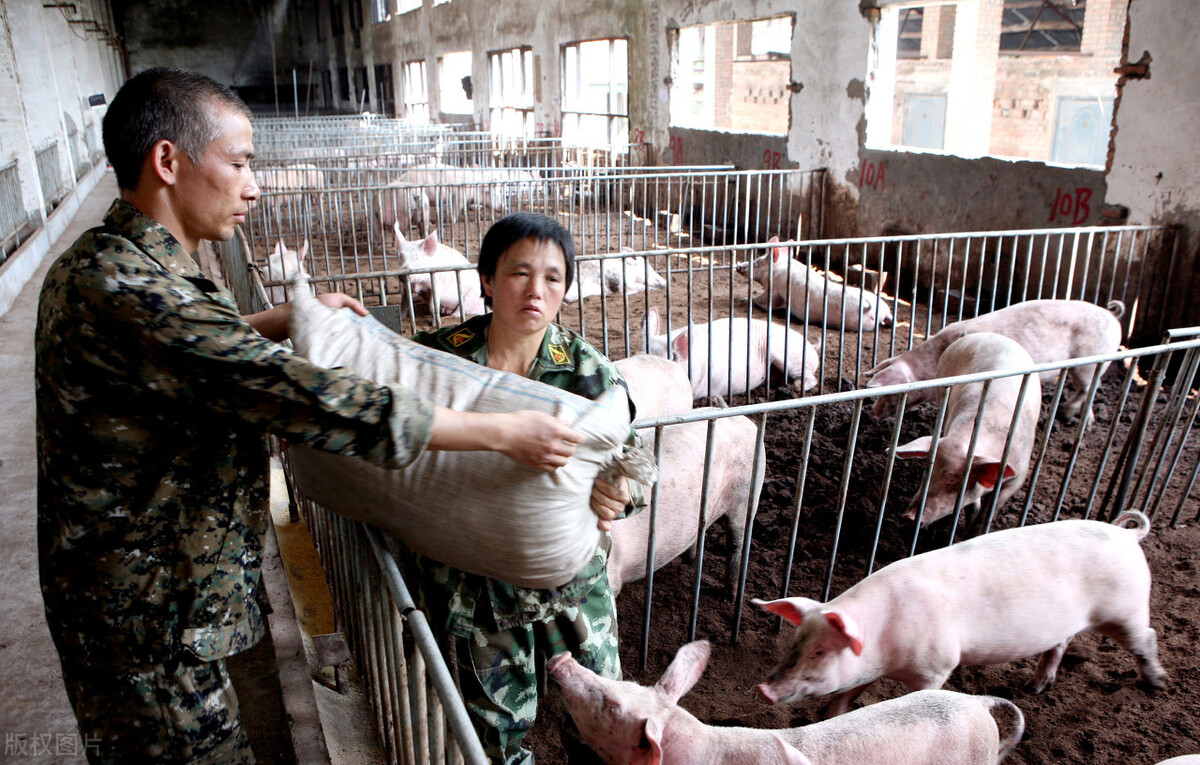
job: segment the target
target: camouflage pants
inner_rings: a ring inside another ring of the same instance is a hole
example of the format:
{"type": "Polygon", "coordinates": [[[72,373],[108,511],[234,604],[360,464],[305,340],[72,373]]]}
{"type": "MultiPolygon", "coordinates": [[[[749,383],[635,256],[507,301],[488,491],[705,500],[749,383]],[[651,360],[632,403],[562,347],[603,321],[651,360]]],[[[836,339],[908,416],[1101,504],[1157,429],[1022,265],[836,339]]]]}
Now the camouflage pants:
{"type": "MultiPolygon", "coordinates": [[[[617,637],[615,602],[606,577],[601,576],[595,586],[579,604],[565,609],[552,618],[497,632],[488,631],[477,624],[470,638],[455,638],[461,686],[467,708],[490,760],[501,765],[524,765],[532,762],[532,754],[520,744],[536,718],[538,703],[537,668],[552,657],[569,650],[580,664],[605,677],[621,679],[617,637]]],[[[601,762],[582,741],[570,717],[566,715],[563,735],[570,763],[601,762]]]]}
{"type": "Polygon", "coordinates": [[[191,661],[173,665],[131,666],[80,666],[63,657],[64,680],[91,763],[188,763],[194,765],[252,765],[255,761],[239,715],[238,702],[223,659],[210,662],[191,661]]]}

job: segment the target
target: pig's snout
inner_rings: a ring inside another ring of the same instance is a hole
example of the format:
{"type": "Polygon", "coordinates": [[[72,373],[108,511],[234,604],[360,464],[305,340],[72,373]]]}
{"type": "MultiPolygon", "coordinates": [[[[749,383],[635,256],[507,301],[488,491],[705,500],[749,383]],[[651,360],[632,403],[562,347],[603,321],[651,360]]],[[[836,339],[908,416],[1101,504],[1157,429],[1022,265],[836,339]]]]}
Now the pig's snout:
{"type": "Polygon", "coordinates": [[[563,671],[563,664],[572,660],[572,654],[568,651],[551,658],[547,663],[547,670],[557,675],[563,671]]]}
{"type": "Polygon", "coordinates": [[[893,326],[894,322],[892,316],[885,316],[879,321],[880,326],[887,328],[893,326]]]}
{"type": "Polygon", "coordinates": [[[768,683],[762,683],[756,686],[756,689],[765,701],[771,705],[778,703],[779,698],[774,692],[768,683]]]}

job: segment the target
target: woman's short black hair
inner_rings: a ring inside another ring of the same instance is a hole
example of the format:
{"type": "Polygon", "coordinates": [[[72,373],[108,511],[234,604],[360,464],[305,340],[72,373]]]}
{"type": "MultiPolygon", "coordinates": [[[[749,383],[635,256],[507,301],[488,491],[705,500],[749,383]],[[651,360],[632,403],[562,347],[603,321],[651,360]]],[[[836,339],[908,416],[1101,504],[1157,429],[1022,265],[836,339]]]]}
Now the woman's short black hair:
{"type": "MultiPolygon", "coordinates": [[[[480,275],[493,280],[499,258],[516,242],[531,238],[541,242],[549,241],[558,245],[564,256],[565,266],[565,287],[570,288],[574,275],[574,250],[572,237],[554,218],[536,213],[520,212],[505,216],[492,225],[484,236],[479,253],[477,268],[480,275]]],[[[491,298],[485,294],[484,299],[486,306],[491,307],[491,298]]]]}

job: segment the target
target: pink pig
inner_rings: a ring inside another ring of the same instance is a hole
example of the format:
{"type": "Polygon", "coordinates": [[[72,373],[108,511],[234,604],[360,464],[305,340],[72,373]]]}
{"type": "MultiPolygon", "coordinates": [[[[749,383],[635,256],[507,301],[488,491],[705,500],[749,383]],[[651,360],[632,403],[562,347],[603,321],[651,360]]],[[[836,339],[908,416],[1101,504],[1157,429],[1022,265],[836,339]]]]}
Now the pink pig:
{"type": "Polygon", "coordinates": [[[583,738],[608,765],[941,765],[993,765],[1003,759],[1022,737],[1024,716],[1012,702],[991,696],[972,696],[946,691],[925,691],[865,707],[845,716],[802,727],[777,730],[707,726],[676,703],[699,680],[707,664],[711,646],[704,640],[683,645],[655,687],[603,678],[580,666],[567,652],[548,661],[547,668],[561,688],[563,699],[583,738]],[[1001,743],[993,709],[1001,709],[1012,722],[1013,732],[1001,743]]]}
{"type": "MultiPolygon", "coordinates": [[[[919,512],[922,524],[928,524],[953,512],[964,476],[968,476],[963,502],[968,511],[979,511],[982,497],[1003,480],[996,508],[1001,507],[1024,485],[1035,440],[1041,402],[1040,384],[1037,376],[1030,376],[1015,427],[1012,421],[1023,382],[1023,376],[1011,376],[991,380],[978,439],[970,467],[966,462],[984,387],[984,382],[962,383],[952,387],[924,506],[919,505],[919,493],[904,515],[914,520],[919,512]],[[1002,462],[1011,427],[1013,434],[1007,460],[1002,462]]],[[[937,375],[942,378],[981,372],[1028,368],[1033,363],[1028,353],[1015,341],[996,333],[977,333],[964,336],[950,345],[940,358],[937,375]]],[[[924,436],[896,448],[898,458],[929,457],[933,437],[924,436]]]]}
{"type": "MultiPolygon", "coordinates": [[[[408,275],[414,299],[428,300],[430,315],[439,316],[451,315],[458,312],[460,304],[460,283],[461,289],[462,308],[467,316],[481,314],[486,310],[482,295],[482,288],[478,273],[473,267],[460,270],[408,275]]],[[[431,232],[422,242],[411,242],[405,238],[398,223],[393,228],[397,246],[398,259],[401,268],[427,268],[443,266],[470,266],[469,261],[458,251],[439,242],[436,232],[431,232]]]]}
{"type": "Polygon", "coordinates": [[[821,351],[800,332],[772,322],[742,318],[720,319],[707,323],[693,325],[690,339],[686,325],[675,330],[669,335],[659,335],[659,316],[657,308],[651,308],[646,315],[645,349],[647,353],[671,359],[687,370],[689,366],[694,398],[708,396],[710,379],[712,395],[739,395],[754,389],[766,381],[770,367],[786,372],[797,394],[816,386],[821,351]],[[710,337],[712,350],[709,357],[710,337]]]}
{"type": "MultiPolygon", "coordinates": [[[[769,254],[737,265],[738,272],[746,276],[753,264],[753,281],[772,291],[755,296],[755,304],[765,308],[787,308],[790,299],[790,311],[801,320],[805,318],[806,305],[809,323],[819,325],[824,317],[827,326],[862,331],[891,326],[893,322],[892,312],[886,301],[871,292],[845,284],[843,280],[830,272],[823,272],[790,258],[785,247],[771,246],[769,254]]],[[[777,243],[779,238],[775,235],[768,240],[769,244],[777,243]]]]}
{"type": "MultiPolygon", "coordinates": [[[[1107,309],[1085,301],[1073,300],[1030,300],[977,317],[948,324],[926,342],[902,354],[886,359],[867,372],[868,388],[935,379],[941,354],[957,339],[971,333],[992,332],[1014,339],[1026,349],[1036,364],[1116,352],[1123,332],[1118,319],[1124,314],[1124,304],[1113,300],[1107,309]]],[[[1075,385],[1075,393],[1064,404],[1062,413],[1069,418],[1079,416],[1094,374],[1103,374],[1108,365],[1104,363],[1098,370],[1087,366],[1075,367],[1068,373],[1075,385]]],[[[898,396],[886,396],[879,399],[872,411],[876,416],[893,413],[898,396]]],[[[933,390],[911,391],[907,402],[909,406],[933,399],[933,390]]],[[[1055,383],[1059,372],[1049,371],[1041,374],[1042,383],[1055,383]]],[[[1090,409],[1086,416],[1089,422],[1093,417],[1090,409]]]]}
{"type": "Polygon", "coordinates": [[[798,626],[787,656],[758,689],[769,703],[782,703],[833,693],[840,694],[829,708],[832,716],[846,712],[854,698],[878,677],[903,681],[911,691],[940,688],[957,665],[1009,662],[1042,653],[1034,681],[1035,693],[1051,685],[1070,639],[1080,631],[1097,630],[1136,655],[1139,669],[1151,686],[1163,687],[1166,675],[1158,660],[1156,634],[1149,622],[1150,571],[1139,543],[1149,531],[1150,521],[1140,512],[1125,512],[1112,524],[1089,520],[1065,520],[999,531],[889,564],[825,604],[799,597],[753,602],[798,626]],[[1122,528],[1125,520],[1136,520],[1137,528],[1122,528]]]}

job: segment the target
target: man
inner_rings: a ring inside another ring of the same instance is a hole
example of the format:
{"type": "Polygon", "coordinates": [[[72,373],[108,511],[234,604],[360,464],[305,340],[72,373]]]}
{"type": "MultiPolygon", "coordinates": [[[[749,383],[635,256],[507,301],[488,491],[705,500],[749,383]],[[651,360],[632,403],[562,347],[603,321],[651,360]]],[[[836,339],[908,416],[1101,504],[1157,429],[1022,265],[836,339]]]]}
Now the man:
{"type": "MultiPolygon", "coordinates": [[[[202,239],[227,240],[260,194],[249,165],[253,152],[248,109],[228,88],[194,72],[156,67],[129,80],[114,98],[103,122],[104,143],[121,191],[101,226],[85,233],[52,265],[42,288],[36,334],[39,556],[48,624],[59,652],[69,696],[94,762],[253,763],[223,659],[254,644],[265,630],[257,599],[267,500],[267,432],[333,452],[357,455],[394,468],[408,464],[426,449],[495,449],[523,464],[551,471],[565,463],[583,437],[552,417],[535,412],[489,415],[460,413],[434,406],[398,386],[380,386],[348,373],[315,367],[274,342],[287,336],[288,304],[241,318],[231,295],[208,280],[191,257],[202,239]]],[[[366,313],[361,304],[345,295],[327,295],[322,301],[366,313]]]]}

